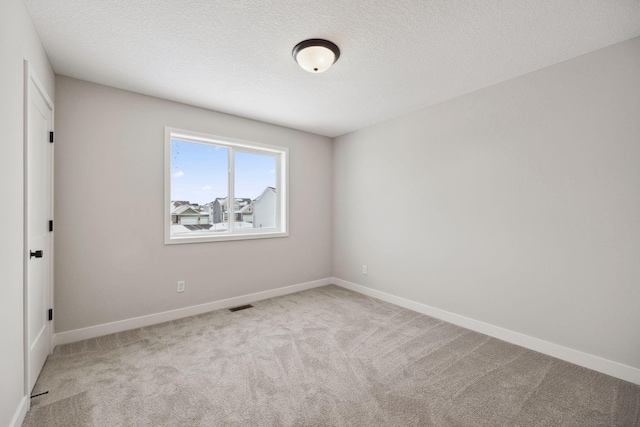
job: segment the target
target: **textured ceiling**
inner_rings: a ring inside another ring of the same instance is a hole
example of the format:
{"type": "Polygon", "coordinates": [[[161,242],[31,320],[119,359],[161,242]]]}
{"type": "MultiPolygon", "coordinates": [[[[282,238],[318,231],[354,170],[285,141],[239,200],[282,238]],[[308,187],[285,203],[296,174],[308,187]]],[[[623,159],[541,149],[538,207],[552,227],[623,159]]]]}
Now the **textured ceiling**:
{"type": "Polygon", "coordinates": [[[213,0],[25,0],[56,73],[89,81],[333,137],[488,86],[597,49],[640,35],[640,0],[351,0],[296,1],[286,0],[217,1],[213,0]],[[341,59],[322,75],[305,72],[291,58],[291,49],[306,38],[326,38],[341,47],[341,59]]]}

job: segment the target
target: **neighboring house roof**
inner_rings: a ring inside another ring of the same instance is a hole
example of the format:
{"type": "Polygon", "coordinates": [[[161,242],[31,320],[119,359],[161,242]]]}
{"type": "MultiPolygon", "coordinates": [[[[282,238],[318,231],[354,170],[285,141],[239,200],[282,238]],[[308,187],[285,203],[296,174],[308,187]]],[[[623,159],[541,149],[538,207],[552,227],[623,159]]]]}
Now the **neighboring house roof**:
{"type": "Polygon", "coordinates": [[[257,197],[255,198],[253,202],[255,202],[259,201],[262,196],[263,198],[263,196],[267,191],[271,191],[275,194],[276,193],[276,189],[273,187],[266,187],[264,191],[257,197]]]}
{"type": "Polygon", "coordinates": [[[209,215],[205,212],[202,212],[196,209],[189,205],[180,205],[173,210],[171,214],[174,215],[209,215]]]}
{"type": "Polygon", "coordinates": [[[251,209],[253,205],[253,202],[251,202],[242,207],[239,211],[236,212],[240,213],[245,213],[251,209]]]}
{"type": "Polygon", "coordinates": [[[217,202],[219,204],[223,204],[223,202],[227,199],[225,198],[216,198],[211,202],[207,204],[212,206],[217,202]]]}
{"type": "MultiPolygon", "coordinates": [[[[235,212],[238,213],[246,206],[250,205],[253,201],[249,198],[236,198],[235,201],[235,212]]],[[[224,207],[226,207],[228,203],[228,198],[217,198],[210,204],[215,204],[213,203],[217,202],[224,207]]]]}
{"type": "Polygon", "coordinates": [[[226,206],[227,202],[227,198],[217,198],[210,202],[211,206],[212,206],[217,203],[222,206],[226,206]]]}

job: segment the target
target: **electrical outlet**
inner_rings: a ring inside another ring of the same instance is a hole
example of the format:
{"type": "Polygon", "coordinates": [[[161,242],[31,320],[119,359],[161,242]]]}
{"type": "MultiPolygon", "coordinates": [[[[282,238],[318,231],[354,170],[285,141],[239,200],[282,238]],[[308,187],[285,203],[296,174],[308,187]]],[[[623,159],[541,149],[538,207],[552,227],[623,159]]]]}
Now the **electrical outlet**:
{"type": "Polygon", "coordinates": [[[185,290],[185,281],[178,281],[177,284],[177,291],[178,293],[186,291],[185,290]]]}
{"type": "Polygon", "coordinates": [[[362,268],[362,273],[365,275],[369,274],[368,273],[368,269],[366,265],[363,265],[362,268]]]}

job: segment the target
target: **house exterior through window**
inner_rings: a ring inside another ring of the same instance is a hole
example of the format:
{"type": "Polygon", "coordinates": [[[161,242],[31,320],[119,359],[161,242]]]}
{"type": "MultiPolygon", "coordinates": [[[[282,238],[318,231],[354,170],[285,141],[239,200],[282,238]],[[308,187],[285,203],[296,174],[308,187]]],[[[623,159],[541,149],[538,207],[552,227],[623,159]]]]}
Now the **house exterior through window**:
{"type": "Polygon", "coordinates": [[[288,152],[287,148],[169,128],[165,128],[165,206],[169,206],[165,213],[165,243],[169,244],[279,237],[288,236],[288,152]]]}

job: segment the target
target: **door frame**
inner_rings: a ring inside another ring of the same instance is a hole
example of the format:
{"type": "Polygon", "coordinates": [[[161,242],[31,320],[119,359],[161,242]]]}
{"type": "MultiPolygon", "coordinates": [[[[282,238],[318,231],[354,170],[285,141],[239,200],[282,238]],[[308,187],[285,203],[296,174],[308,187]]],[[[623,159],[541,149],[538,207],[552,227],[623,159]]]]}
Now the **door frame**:
{"type": "MultiPolygon", "coordinates": [[[[50,132],[54,132],[54,103],[27,60],[24,61],[23,142],[23,274],[23,340],[24,372],[24,394],[29,398],[31,391],[29,387],[29,364],[30,360],[29,341],[29,306],[28,295],[29,273],[28,269],[29,259],[29,249],[28,205],[29,183],[28,175],[29,171],[28,147],[29,141],[29,118],[30,82],[36,88],[51,111],[49,127],[50,132]]],[[[49,253],[49,284],[48,301],[49,307],[53,308],[54,278],[53,272],[54,256],[54,234],[50,233],[49,248],[42,248],[49,253]]],[[[52,144],[49,158],[50,168],[50,204],[49,209],[51,221],[54,219],[54,149],[52,144]]],[[[51,355],[54,345],[53,322],[48,326],[49,342],[49,355],[51,355]]],[[[30,407],[30,399],[28,399],[28,407],[30,407]]]]}

